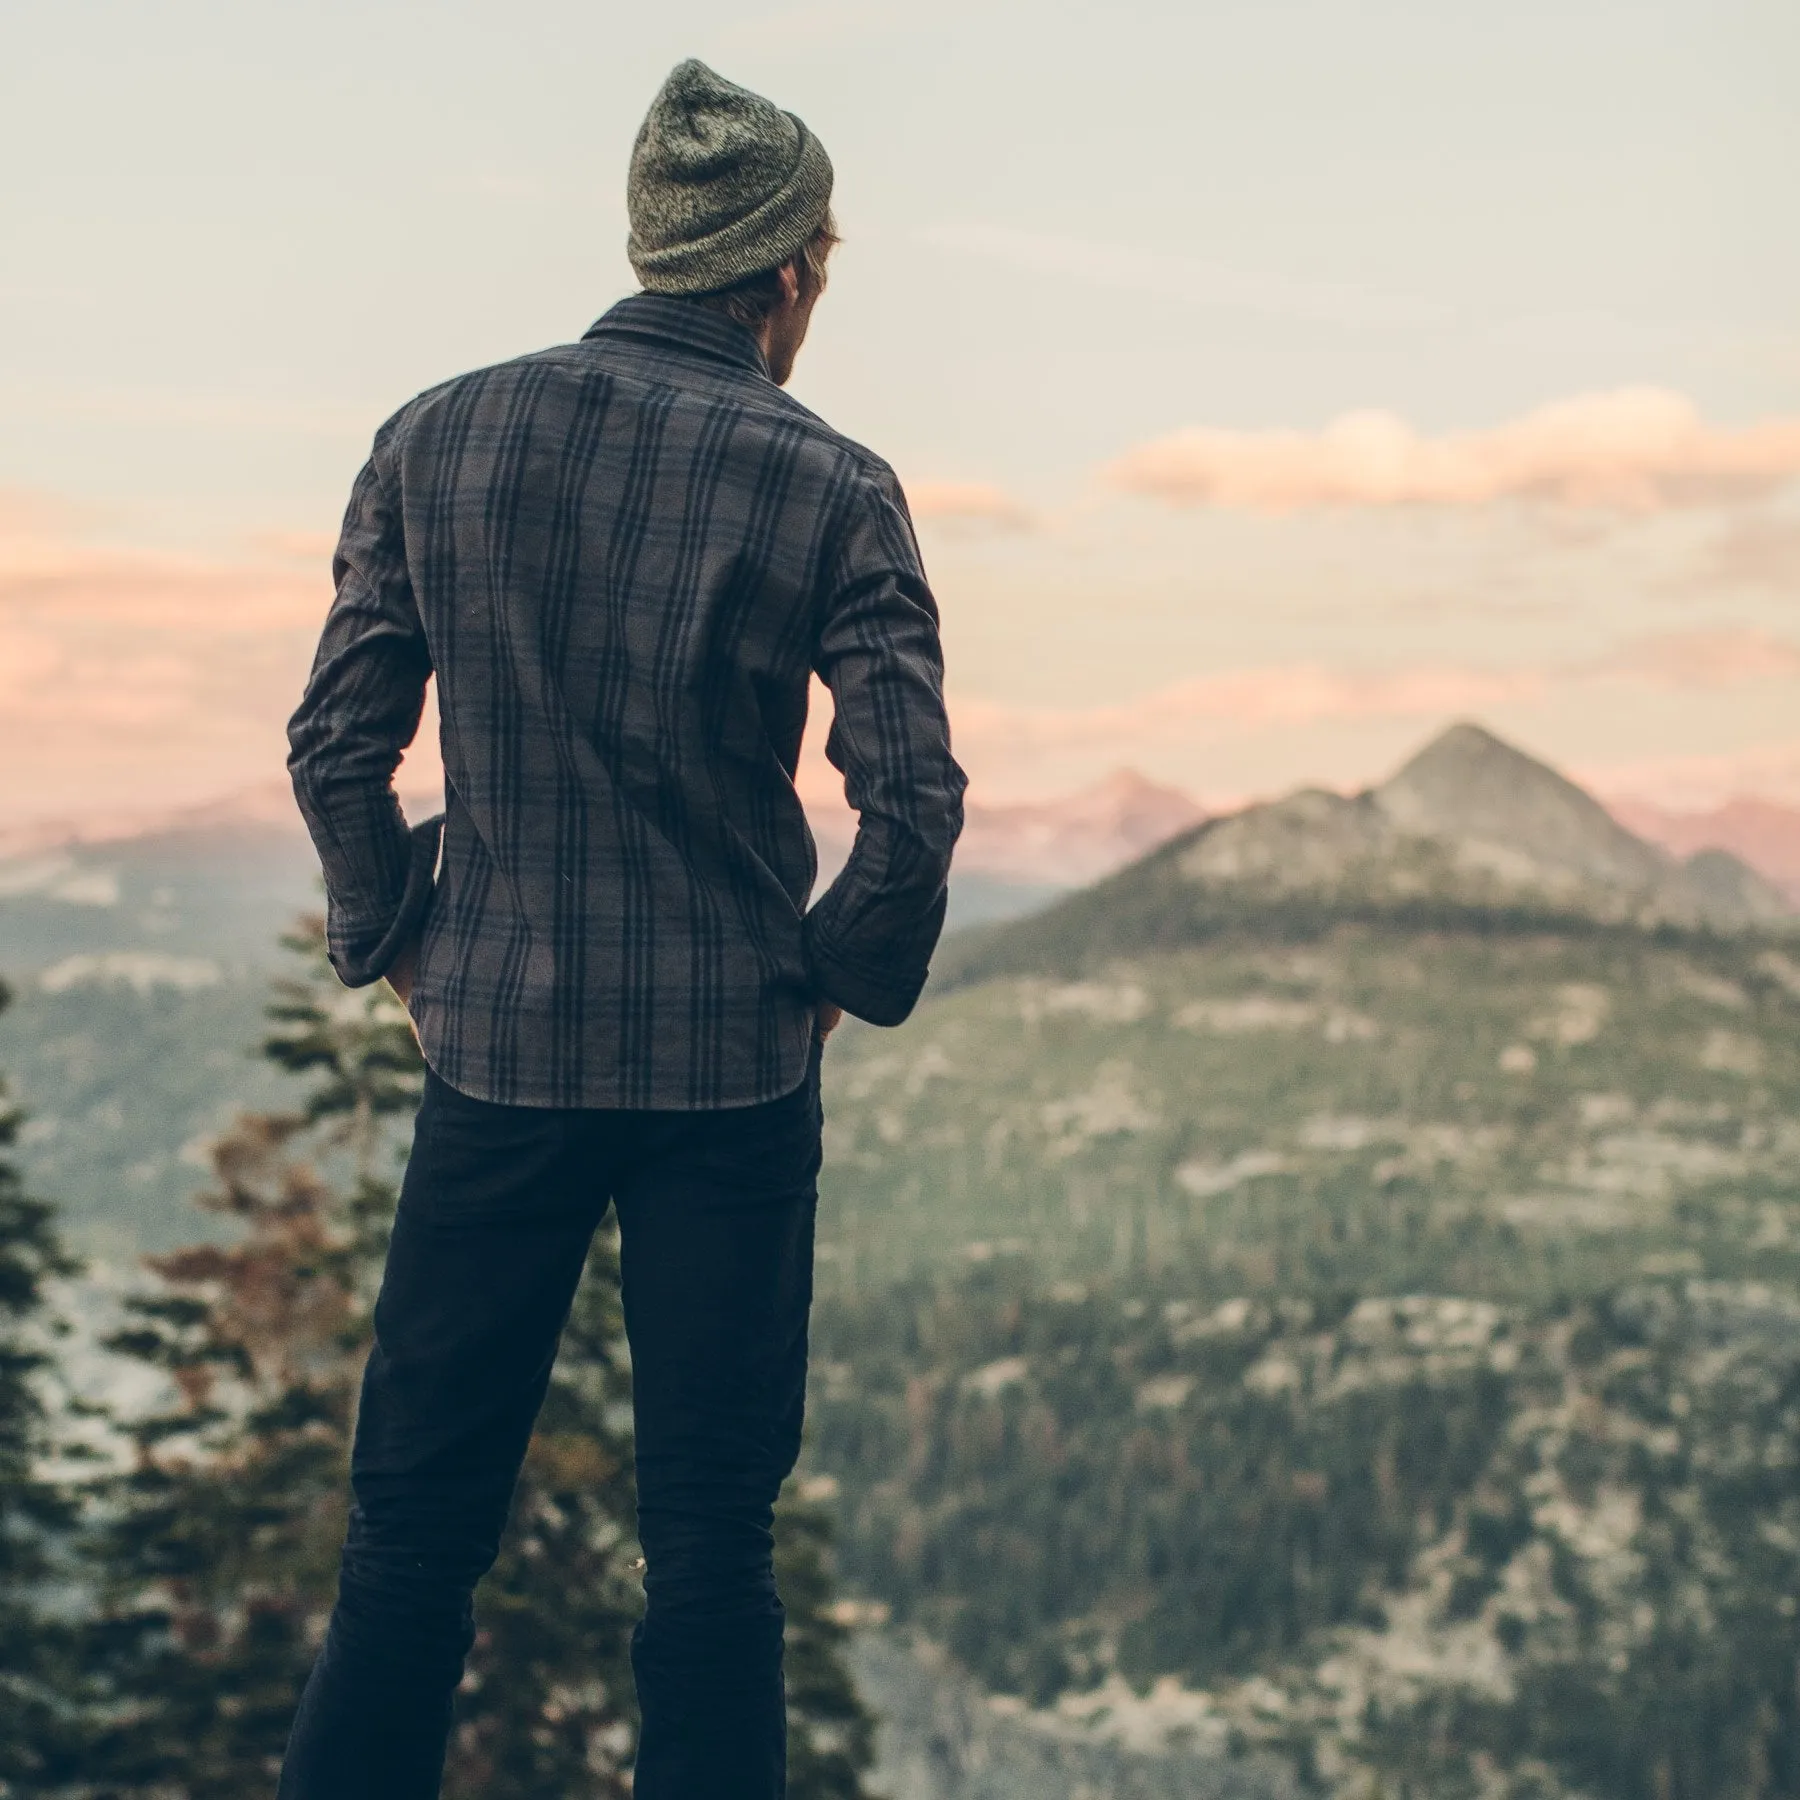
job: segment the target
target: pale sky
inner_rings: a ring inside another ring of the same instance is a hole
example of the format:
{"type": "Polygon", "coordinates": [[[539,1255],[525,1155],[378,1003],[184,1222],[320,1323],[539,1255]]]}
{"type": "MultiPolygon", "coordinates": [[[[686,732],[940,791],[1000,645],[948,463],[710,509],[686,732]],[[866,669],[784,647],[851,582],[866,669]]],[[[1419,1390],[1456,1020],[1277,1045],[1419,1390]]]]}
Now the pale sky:
{"type": "Polygon", "coordinates": [[[1448,718],[1474,716],[1608,789],[1695,805],[1741,790],[1800,801],[1800,67],[1800,9],[1789,0],[1363,0],[1351,3],[754,5],[112,3],[0,0],[0,823],[211,798],[280,773],[282,734],[325,603],[329,538],[374,426],[424,384],[576,334],[633,284],[623,253],[625,156],[645,106],[670,64],[691,53],[803,115],[833,155],[845,244],[793,387],[801,399],[893,462],[910,490],[942,607],[957,741],[985,798],[1047,796],[1129,764],[1209,799],[1371,779],[1448,718]]]}

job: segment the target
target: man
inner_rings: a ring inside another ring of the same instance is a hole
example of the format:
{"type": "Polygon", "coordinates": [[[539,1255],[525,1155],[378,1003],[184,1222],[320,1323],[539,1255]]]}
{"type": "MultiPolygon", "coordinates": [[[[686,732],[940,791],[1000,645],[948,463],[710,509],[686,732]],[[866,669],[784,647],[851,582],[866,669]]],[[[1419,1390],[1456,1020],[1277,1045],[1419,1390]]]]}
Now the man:
{"type": "Polygon", "coordinates": [[[639,1800],[762,1800],[784,1790],[782,1618],[771,1571],[771,1507],[799,1449],[820,1131],[819,1050],[842,1012],[898,1024],[915,1004],[939,930],[965,778],[950,755],[935,608],[893,472],[783,394],[834,244],[829,159],[802,122],[690,60],[674,70],[638,134],[629,175],[630,257],[645,290],[614,307],[579,342],[449,381],[384,424],[353,490],[334,567],[338,591],[291,735],[294,786],[326,871],[331,957],[351,986],[388,977],[408,1004],[430,1069],[379,1300],[353,1455],[353,1503],[336,1608],[296,1720],[279,1792],[288,1800],[421,1800],[438,1792],[452,1703],[472,1633],[470,1591],[489,1565],[593,1229],[616,1208],[633,1370],[645,1613],[631,1645],[643,1721],[634,1784],[639,1800]],[[861,819],[849,864],[809,911],[815,854],[793,782],[814,671],[835,698],[828,752],[861,819]],[[408,832],[390,784],[436,674],[447,811],[408,832]]]}

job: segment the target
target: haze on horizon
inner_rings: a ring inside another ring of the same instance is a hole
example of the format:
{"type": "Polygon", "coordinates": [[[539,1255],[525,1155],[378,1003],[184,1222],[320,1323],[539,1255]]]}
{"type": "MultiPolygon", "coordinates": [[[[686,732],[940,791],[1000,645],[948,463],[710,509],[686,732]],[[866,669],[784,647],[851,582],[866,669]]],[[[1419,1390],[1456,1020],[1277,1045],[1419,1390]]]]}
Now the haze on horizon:
{"type": "Polygon", "coordinates": [[[807,117],[833,153],[846,241],[794,391],[896,464],[911,493],[944,615],[958,746],[986,800],[1052,796],[1129,765],[1213,803],[1311,780],[1344,787],[1380,777],[1449,718],[1472,715],[1606,792],[1696,806],[1739,793],[1800,799],[1800,242],[1785,228],[1800,151],[1800,11],[1774,0],[1476,4],[1067,5],[673,5],[628,16],[565,4],[104,3],[13,8],[0,91],[0,767],[0,821],[170,807],[268,782],[328,594],[329,541],[374,426],[422,385],[575,334],[632,284],[622,251],[624,158],[646,101],[671,62],[693,52],[807,117]]]}

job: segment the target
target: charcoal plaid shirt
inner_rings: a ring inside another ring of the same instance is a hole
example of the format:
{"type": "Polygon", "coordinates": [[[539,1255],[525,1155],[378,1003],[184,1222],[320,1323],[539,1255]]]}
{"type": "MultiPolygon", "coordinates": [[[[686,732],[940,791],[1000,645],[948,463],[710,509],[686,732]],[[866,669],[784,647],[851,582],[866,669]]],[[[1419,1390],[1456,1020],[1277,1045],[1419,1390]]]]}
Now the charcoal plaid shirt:
{"type": "Polygon", "coordinates": [[[337,589],[304,698],[290,725],[290,771],[327,878],[329,952],[353,986],[375,980],[423,925],[412,1009],[427,1059],[449,1084],[481,1100],[555,1107],[713,1108],[772,1099],[804,1079],[819,997],[880,1025],[900,1022],[917,999],[939,931],[965,779],[950,752],[936,611],[899,486],[887,465],[827,427],[774,384],[751,332],[692,303],[641,294],[616,305],[578,342],[458,378],[415,399],[382,427],[354,487],[334,565],[337,589]],[[861,824],[847,867],[808,911],[817,857],[793,783],[814,670],[832,691],[836,717],[826,745],[861,824]],[[446,816],[408,831],[391,787],[435,672],[442,726],[446,816]]]}

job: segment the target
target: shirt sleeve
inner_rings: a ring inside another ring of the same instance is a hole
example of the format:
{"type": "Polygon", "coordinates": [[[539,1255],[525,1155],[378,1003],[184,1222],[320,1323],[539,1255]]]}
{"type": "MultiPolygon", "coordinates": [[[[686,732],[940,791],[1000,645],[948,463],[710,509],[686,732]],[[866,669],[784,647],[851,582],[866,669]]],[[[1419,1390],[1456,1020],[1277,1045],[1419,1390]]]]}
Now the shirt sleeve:
{"type": "Polygon", "coordinates": [[[961,828],[966,777],[951,754],[937,611],[898,482],[885,468],[860,476],[828,572],[814,668],[833,695],[835,718],[826,743],[826,756],[845,778],[846,798],[860,820],[849,861],[805,918],[806,950],[815,991],[855,1016],[879,1025],[899,1024],[919,998],[943,923],[952,850],[961,828]]]}
{"type": "Polygon", "coordinates": [[[393,425],[389,423],[354,484],[332,570],[336,589],[302,701],[289,724],[290,770],[296,798],[320,857],[327,891],[327,947],[335,969],[350,986],[366,985],[384,974],[422,919],[434,875],[441,819],[409,830],[393,788],[393,774],[419,726],[432,664],[406,565],[401,517],[380,468],[393,425]]]}

